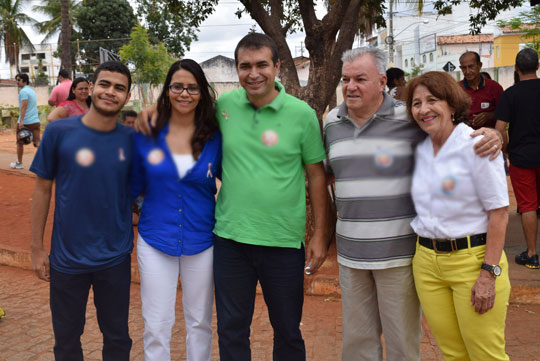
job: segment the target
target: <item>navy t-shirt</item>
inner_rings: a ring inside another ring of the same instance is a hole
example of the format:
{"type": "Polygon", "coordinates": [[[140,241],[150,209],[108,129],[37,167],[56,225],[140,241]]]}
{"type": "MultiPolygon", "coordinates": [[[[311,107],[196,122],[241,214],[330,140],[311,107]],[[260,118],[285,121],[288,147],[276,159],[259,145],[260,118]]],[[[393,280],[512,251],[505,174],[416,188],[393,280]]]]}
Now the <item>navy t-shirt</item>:
{"type": "Polygon", "coordinates": [[[114,130],[106,132],[96,131],[84,125],[81,120],[82,115],[52,122],[47,126],[30,170],[40,177],[56,182],[54,223],[51,243],[50,264],[57,271],[74,274],[103,270],[119,264],[131,253],[133,246],[133,237],[131,209],[131,198],[129,192],[129,175],[132,156],[131,129],[118,124],[114,130]]]}

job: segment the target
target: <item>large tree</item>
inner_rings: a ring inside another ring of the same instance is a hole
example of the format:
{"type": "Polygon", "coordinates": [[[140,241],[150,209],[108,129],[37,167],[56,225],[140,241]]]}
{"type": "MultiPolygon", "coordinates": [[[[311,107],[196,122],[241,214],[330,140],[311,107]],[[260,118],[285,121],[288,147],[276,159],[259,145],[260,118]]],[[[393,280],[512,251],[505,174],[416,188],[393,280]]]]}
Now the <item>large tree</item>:
{"type": "Polygon", "coordinates": [[[132,28],[136,25],[137,21],[132,8],[127,0],[85,0],[82,5],[75,14],[76,22],[78,29],[72,36],[72,40],[80,39],[80,46],[81,52],[86,64],[90,64],[94,65],[99,63],[99,48],[102,47],[117,54],[122,45],[128,42],[132,28]]]}
{"type": "Polygon", "coordinates": [[[70,75],[72,71],[72,58],[71,53],[70,40],[72,32],[72,28],[70,22],[69,4],[70,0],[61,0],[61,30],[60,35],[62,47],[64,50],[62,53],[62,67],[67,70],[70,75]]]}
{"type": "MultiPolygon", "coordinates": [[[[239,0],[245,9],[240,9],[238,13],[246,12],[257,22],[264,32],[273,38],[277,45],[281,63],[280,78],[288,92],[308,102],[316,111],[320,119],[334,94],[340,78],[340,60],[341,54],[352,46],[354,39],[362,25],[385,24],[382,15],[384,7],[384,2],[380,0],[327,0],[327,14],[321,19],[316,18],[314,1],[308,0],[264,0],[260,1],[250,0],[239,0]],[[287,35],[302,28],[306,34],[305,44],[310,56],[310,72],[307,86],[301,88],[291,52],[286,42],[287,35]]],[[[178,0],[161,0],[166,5],[173,5],[178,0]]]]}
{"type": "Polygon", "coordinates": [[[30,17],[23,11],[24,0],[0,0],[0,40],[3,42],[5,54],[5,61],[12,65],[16,65],[19,53],[21,47],[28,47],[34,50],[34,47],[28,36],[22,28],[21,26],[25,24],[32,24],[37,21],[30,17]]]}
{"type": "MultiPolygon", "coordinates": [[[[341,64],[340,58],[343,51],[352,47],[355,36],[360,32],[368,32],[370,25],[384,26],[385,22],[382,16],[385,8],[385,0],[324,0],[328,12],[319,20],[315,12],[314,0],[239,0],[244,7],[239,13],[246,12],[257,22],[264,32],[272,37],[277,44],[281,62],[281,79],[288,92],[308,102],[316,111],[320,119],[339,83],[341,64]],[[305,44],[310,56],[310,73],[307,85],[303,87],[300,86],[296,70],[292,58],[291,52],[286,43],[286,36],[300,28],[306,33],[305,44]]],[[[521,5],[526,0],[467,0],[470,7],[479,11],[470,16],[471,31],[477,31],[490,20],[494,20],[499,12],[521,5]]],[[[435,9],[441,14],[450,13],[453,6],[466,0],[434,0],[435,9]]],[[[183,9],[177,6],[181,0],[155,0],[174,13],[183,9]]],[[[208,8],[212,8],[212,4],[207,4],[208,8]]]]}
{"type": "MultiPolygon", "coordinates": [[[[35,26],[39,33],[45,36],[41,43],[52,41],[56,36],[58,43],[61,43],[61,20],[62,22],[61,2],[65,0],[47,0],[40,4],[33,7],[33,11],[40,13],[46,16],[46,20],[36,23],[35,26]]],[[[73,32],[75,21],[74,13],[82,3],[75,0],[68,0],[68,13],[69,25],[71,32],[73,32]]]]}

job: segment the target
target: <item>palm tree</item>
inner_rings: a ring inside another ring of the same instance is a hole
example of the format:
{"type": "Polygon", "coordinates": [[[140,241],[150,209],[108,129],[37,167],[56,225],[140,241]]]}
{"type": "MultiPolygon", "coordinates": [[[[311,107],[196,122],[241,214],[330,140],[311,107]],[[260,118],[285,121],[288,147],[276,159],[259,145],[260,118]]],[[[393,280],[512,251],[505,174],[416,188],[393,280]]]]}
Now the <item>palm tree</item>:
{"type": "Polygon", "coordinates": [[[0,40],[3,41],[6,60],[11,65],[18,65],[18,58],[20,47],[27,47],[35,49],[27,35],[21,27],[24,24],[32,24],[36,22],[35,20],[24,13],[22,8],[24,0],[0,0],[0,40]]]}
{"type": "Polygon", "coordinates": [[[72,70],[71,51],[70,41],[72,30],[69,15],[70,15],[69,10],[70,0],[61,0],[61,42],[63,51],[62,52],[62,65],[70,74],[72,70]]]}
{"type": "MultiPolygon", "coordinates": [[[[43,43],[50,41],[56,36],[58,36],[57,40],[59,44],[61,43],[62,17],[62,0],[47,0],[41,5],[37,5],[33,7],[33,11],[46,15],[48,19],[44,21],[36,23],[35,26],[39,33],[46,36],[45,37],[42,42],[43,43]]],[[[73,28],[75,23],[75,19],[74,15],[76,11],[80,6],[81,3],[74,0],[68,0],[68,14],[70,33],[73,33],[73,28]]]]}

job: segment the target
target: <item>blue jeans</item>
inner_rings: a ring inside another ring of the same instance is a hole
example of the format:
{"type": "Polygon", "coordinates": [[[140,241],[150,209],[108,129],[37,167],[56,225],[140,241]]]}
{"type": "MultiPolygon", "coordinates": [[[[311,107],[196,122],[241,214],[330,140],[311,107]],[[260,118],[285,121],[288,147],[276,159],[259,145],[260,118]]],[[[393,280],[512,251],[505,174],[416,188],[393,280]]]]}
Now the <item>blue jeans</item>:
{"type": "Polygon", "coordinates": [[[258,246],[241,243],[216,236],[214,248],[214,270],[215,290],[220,361],[251,361],[250,338],[250,327],[253,315],[257,281],[260,282],[265,302],[268,308],[269,318],[274,331],[273,361],[302,361],[306,360],[305,347],[299,327],[302,315],[303,299],[303,270],[305,259],[304,246],[299,249],[258,246]]]}
{"type": "Polygon", "coordinates": [[[80,339],[84,329],[86,308],[90,287],[93,287],[94,299],[98,323],[103,336],[102,361],[129,361],[129,356],[132,343],[128,331],[128,324],[131,272],[131,257],[127,256],[122,263],[105,270],[81,274],[66,274],[50,268],[50,303],[55,340],[54,353],[56,361],[83,361],[83,356],[80,339]]]}

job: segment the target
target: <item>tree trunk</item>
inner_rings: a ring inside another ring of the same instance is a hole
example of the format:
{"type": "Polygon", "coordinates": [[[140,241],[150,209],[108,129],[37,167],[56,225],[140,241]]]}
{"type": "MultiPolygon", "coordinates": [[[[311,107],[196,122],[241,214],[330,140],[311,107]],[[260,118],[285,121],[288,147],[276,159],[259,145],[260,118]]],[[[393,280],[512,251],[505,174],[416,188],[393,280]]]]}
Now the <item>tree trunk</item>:
{"type": "Polygon", "coordinates": [[[71,28],[69,20],[69,0],[61,0],[61,35],[62,57],[62,63],[61,67],[67,70],[71,76],[72,73],[71,48],[70,40],[71,36],[71,28]]]}

